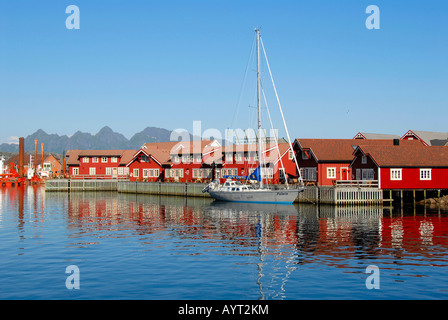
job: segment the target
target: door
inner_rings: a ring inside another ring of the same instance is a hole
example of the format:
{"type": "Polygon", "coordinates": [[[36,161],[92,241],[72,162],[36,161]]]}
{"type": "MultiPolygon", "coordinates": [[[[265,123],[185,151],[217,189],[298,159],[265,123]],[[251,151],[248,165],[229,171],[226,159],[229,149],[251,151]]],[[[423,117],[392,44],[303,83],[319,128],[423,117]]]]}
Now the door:
{"type": "Polygon", "coordinates": [[[344,180],[344,181],[348,180],[352,180],[350,178],[350,169],[347,167],[341,167],[340,170],[340,180],[344,180]]]}

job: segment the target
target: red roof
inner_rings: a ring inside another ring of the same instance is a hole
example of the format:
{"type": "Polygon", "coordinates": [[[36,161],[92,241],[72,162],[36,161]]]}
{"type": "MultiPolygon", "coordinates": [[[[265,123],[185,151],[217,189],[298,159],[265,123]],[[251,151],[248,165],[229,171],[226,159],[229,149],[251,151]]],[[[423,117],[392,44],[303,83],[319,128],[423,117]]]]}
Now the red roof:
{"type": "Polygon", "coordinates": [[[79,164],[79,158],[82,157],[115,157],[119,158],[119,165],[124,165],[131,160],[136,150],[69,150],[65,153],[67,158],[68,156],[67,165],[75,165],[79,164]]]}
{"type": "MultiPolygon", "coordinates": [[[[362,145],[374,145],[393,146],[395,140],[391,139],[295,139],[294,145],[299,147],[301,149],[310,150],[318,162],[351,162],[353,159],[353,153],[357,146],[362,145]]],[[[399,141],[400,145],[422,146],[420,142],[416,143],[416,141],[408,140],[410,141],[399,141]]]]}
{"type": "Polygon", "coordinates": [[[421,168],[430,167],[448,167],[448,147],[444,146],[425,146],[420,143],[420,145],[403,144],[401,140],[399,146],[386,146],[372,145],[368,146],[364,145],[359,146],[359,148],[365,155],[369,155],[379,167],[417,167],[421,168]]]}

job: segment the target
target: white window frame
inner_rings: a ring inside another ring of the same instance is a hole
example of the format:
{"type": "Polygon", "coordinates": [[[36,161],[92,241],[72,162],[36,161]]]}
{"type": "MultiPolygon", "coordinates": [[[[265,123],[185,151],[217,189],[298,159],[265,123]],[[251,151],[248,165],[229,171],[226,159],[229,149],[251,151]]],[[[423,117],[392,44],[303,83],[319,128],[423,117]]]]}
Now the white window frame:
{"type": "Polygon", "coordinates": [[[390,171],[390,180],[393,181],[401,181],[402,179],[402,169],[400,168],[391,168],[390,171]]]}
{"type": "Polygon", "coordinates": [[[139,175],[139,170],[140,169],[137,168],[133,169],[133,177],[137,177],[138,179],[139,175]]]}
{"type": "Polygon", "coordinates": [[[118,175],[123,175],[124,174],[124,170],[123,169],[125,168],[121,167],[118,167],[118,175]]]}
{"type": "Polygon", "coordinates": [[[99,162],[99,158],[97,157],[93,157],[92,159],[92,163],[98,163],[99,162]]]}
{"type": "Polygon", "coordinates": [[[233,161],[233,154],[231,153],[226,153],[225,156],[225,162],[228,163],[232,163],[233,161]]]}
{"type": "Polygon", "coordinates": [[[294,152],[291,150],[289,150],[288,157],[289,160],[293,160],[294,156],[294,152]]]}
{"type": "Polygon", "coordinates": [[[89,175],[96,175],[96,167],[90,167],[89,170],[89,175]]]}
{"type": "Polygon", "coordinates": [[[112,175],[112,168],[111,167],[107,167],[106,170],[106,175],[112,175]]]}
{"type": "Polygon", "coordinates": [[[72,175],[79,175],[79,168],[78,167],[74,167],[72,171],[72,175]]]}
{"type": "Polygon", "coordinates": [[[118,162],[118,158],[116,157],[111,157],[111,163],[117,163],[118,162]]]}
{"type": "Polygon", "coordinates": [[[424,168],[420,169],[420,180],[432,180],[432,169],[428,168],[424,168]]]}
{"type": "Polygon", "coordinates": [[[106,157],[102,157],[101,160],[102,163],[107,163],[108,162],[108,158],[106,157]]]}
{"type": "Polygon", "coordinates": [[[87,157],[83,157],[83,161],[81,162],[85,163],[89,163],[89,158],[87,157]]]}
{"type": "Polygon", "coordinates": [[[241,161],[242,158],[241,153],[235,153],[235,160],[236,162],[241,161]]]}
{"type": "Polygon", "coordinates": [[[327,179],[336,179],[336,167],[327,167],[327,179]]]}

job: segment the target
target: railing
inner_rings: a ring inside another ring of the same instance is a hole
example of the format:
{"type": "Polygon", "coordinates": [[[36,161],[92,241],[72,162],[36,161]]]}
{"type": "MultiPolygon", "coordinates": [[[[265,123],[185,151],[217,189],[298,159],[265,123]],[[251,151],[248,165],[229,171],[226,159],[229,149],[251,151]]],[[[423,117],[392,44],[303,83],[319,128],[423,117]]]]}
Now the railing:
{"type": "Polygon", "coordinates": [[[368,188],[364,188],[353,186],[325,187],[321,186],[319,189],[319,202],[322,203],[332,204],[351,203],[382,203],[383,197],[382,190],[372,187],[368,188]]]}
{"type": "Polygon", "coordinates": [[[368,188],[378,188],[379,184],[378,185],[378,180],[336,180],[334,184],[337,187],[349,187],[368,188]]]}

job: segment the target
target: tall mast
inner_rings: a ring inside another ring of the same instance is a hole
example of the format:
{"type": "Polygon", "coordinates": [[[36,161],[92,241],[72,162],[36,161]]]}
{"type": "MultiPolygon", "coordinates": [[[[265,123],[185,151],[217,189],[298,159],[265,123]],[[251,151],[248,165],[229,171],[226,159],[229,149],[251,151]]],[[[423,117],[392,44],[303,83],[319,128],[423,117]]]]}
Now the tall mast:
{"type": "Polygon", "coordinates": [[[255,29],[256,33],[257,45],[257,99],[258,121],[258,153],[260,173],[260,188],[264,187],[263,186],[262,165],[262,151],[261,144],[262,146],[261,137],[262,130],[261,125],[261,95],[260,64],[260,31],[257,27],[257,29],[255,29]]]}

